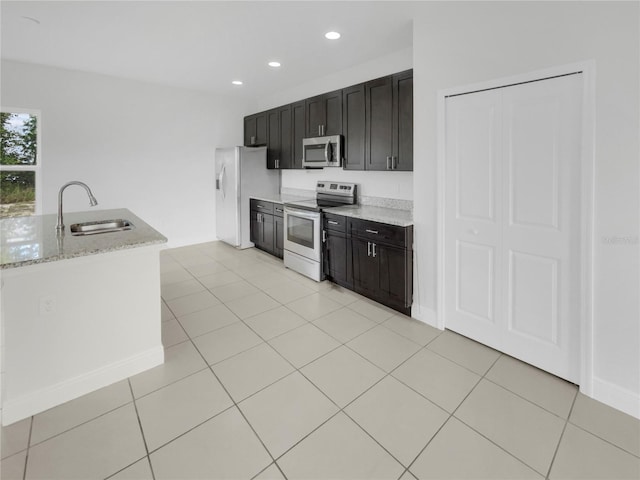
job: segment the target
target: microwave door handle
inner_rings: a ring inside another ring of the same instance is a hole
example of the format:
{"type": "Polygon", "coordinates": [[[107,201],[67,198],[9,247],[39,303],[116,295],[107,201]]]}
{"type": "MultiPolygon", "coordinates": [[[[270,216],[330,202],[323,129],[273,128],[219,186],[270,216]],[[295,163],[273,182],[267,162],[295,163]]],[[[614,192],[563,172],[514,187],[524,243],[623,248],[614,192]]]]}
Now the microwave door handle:
{"type": "Polygon", "coordinates": [[[327,141],[324,151],[325,160],[327,163],[331,162],[332,155],[331,148],[331,141],[327,141]]]}

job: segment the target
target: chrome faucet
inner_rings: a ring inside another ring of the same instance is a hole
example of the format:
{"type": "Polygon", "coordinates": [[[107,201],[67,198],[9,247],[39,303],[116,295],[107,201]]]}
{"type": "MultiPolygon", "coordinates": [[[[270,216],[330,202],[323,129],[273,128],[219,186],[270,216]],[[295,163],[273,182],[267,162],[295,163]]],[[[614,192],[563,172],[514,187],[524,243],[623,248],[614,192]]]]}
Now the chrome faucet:
{"type": "Polygon", "coordinates": [[[58,216],[56,228],[56,232],[59,234],[63,233],[65,227],[63,221],[63,192],[68,186],[73,185],[78,185],[83,187],[86,191],[89,197],[91,207],[92,206],[96,206],[98,203],[96,199],[92,193],[90,189],[85,183],[78,181],[71,181],[62,186],[59,191],[58,198],[58,216]]]}

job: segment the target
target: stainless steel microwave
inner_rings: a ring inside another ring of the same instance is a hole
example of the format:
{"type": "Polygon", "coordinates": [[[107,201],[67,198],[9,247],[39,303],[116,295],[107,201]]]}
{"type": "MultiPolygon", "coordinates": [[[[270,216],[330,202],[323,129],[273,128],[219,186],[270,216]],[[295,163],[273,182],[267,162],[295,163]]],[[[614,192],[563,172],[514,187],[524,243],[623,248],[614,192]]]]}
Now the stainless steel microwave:
{"type": "Polygon", "coordinates": [[[303,151],[302,166],[305,168],[342,167],[342,135],[334,135],[328,136],[308,138],[303,139],[303,151]]]}

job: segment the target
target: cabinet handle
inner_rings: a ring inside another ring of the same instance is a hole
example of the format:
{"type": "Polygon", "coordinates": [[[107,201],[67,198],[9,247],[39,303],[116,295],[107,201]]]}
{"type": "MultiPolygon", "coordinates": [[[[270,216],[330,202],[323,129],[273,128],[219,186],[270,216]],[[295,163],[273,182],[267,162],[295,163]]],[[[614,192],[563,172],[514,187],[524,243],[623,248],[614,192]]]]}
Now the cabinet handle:
{"type": "Polygon", "coordinates": [[[392,157],[388,156],[386,158],[386,166],[387,170],[390,170],[391,168],[391,162],[392,157]]]}
{"type": "Polygon", "coordinates": [[[279,159],[276,159],[275,162],[275,166],[278,170],[280,168],[279,159]]]}
{"type": "Polygon", "coordinates": [[[318,125],[318,136],[322,136],[322,125],[318,125]]]}
{"type": "Polygon", "coordinates": [[[340,223],[335,221],[329,220],[328,220],[328,224],[333,225],[337,225],[340,223]]]}
{"type": "Polygon", "coordinates": [[[256,207],[259,208],[265,208],[265,207],[259,204],[256,204],[256,207]]]}
{"type": "Polygon", "coordinates": [[[283,212],[283,209],[277,208],[275,208],[275,211],[281,213],[283,212]]]}
{"type": "Polygon", "coordinates": [[[371,242],[368,242],[368,256],[371,256],[371,242]]]}
{"type": "Polygon", "coordinates": [[[372,243],[372,257],[376,258],[376,244],[374,243],[372,243]]]}
{"type": "Polygon", "coordinates": [[[325,243],[326,243],[326,232],[324,229],[322,232],[322,242],[325,243]]]}
{"type": "Polygon", "coordinates": [[[367,233],[374,234],[378,234],[378,231],[374,230],[367,229],[365,230],[367,233]]]}
{"type": "Polygon", "coordinates": [[[250,139],[250,144],[253,145],[256,143],[256,138],[255,136],[251,136],[250,139]]]}
{"type": "Polygon", "coordinates": [[[397,165],[398,163],[397,158],[396,156],[392,156],[392,161],[391,166],[392,164],[392,169],[397,169],[397,165]]]}

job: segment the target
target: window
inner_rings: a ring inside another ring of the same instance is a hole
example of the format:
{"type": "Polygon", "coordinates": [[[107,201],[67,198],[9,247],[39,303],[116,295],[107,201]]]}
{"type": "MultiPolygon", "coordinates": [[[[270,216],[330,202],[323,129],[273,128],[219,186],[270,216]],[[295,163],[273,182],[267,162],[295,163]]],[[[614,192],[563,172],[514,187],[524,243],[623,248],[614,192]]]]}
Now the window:
{"type": "Polygon", "coordinates": [[[1,137],[0,160],[0,218],[23,216],[41,213],[40,144],[40,117],[39,112],[21,109],[7,108],[2,108],[0,112],[0,129],[1,137]]]}

